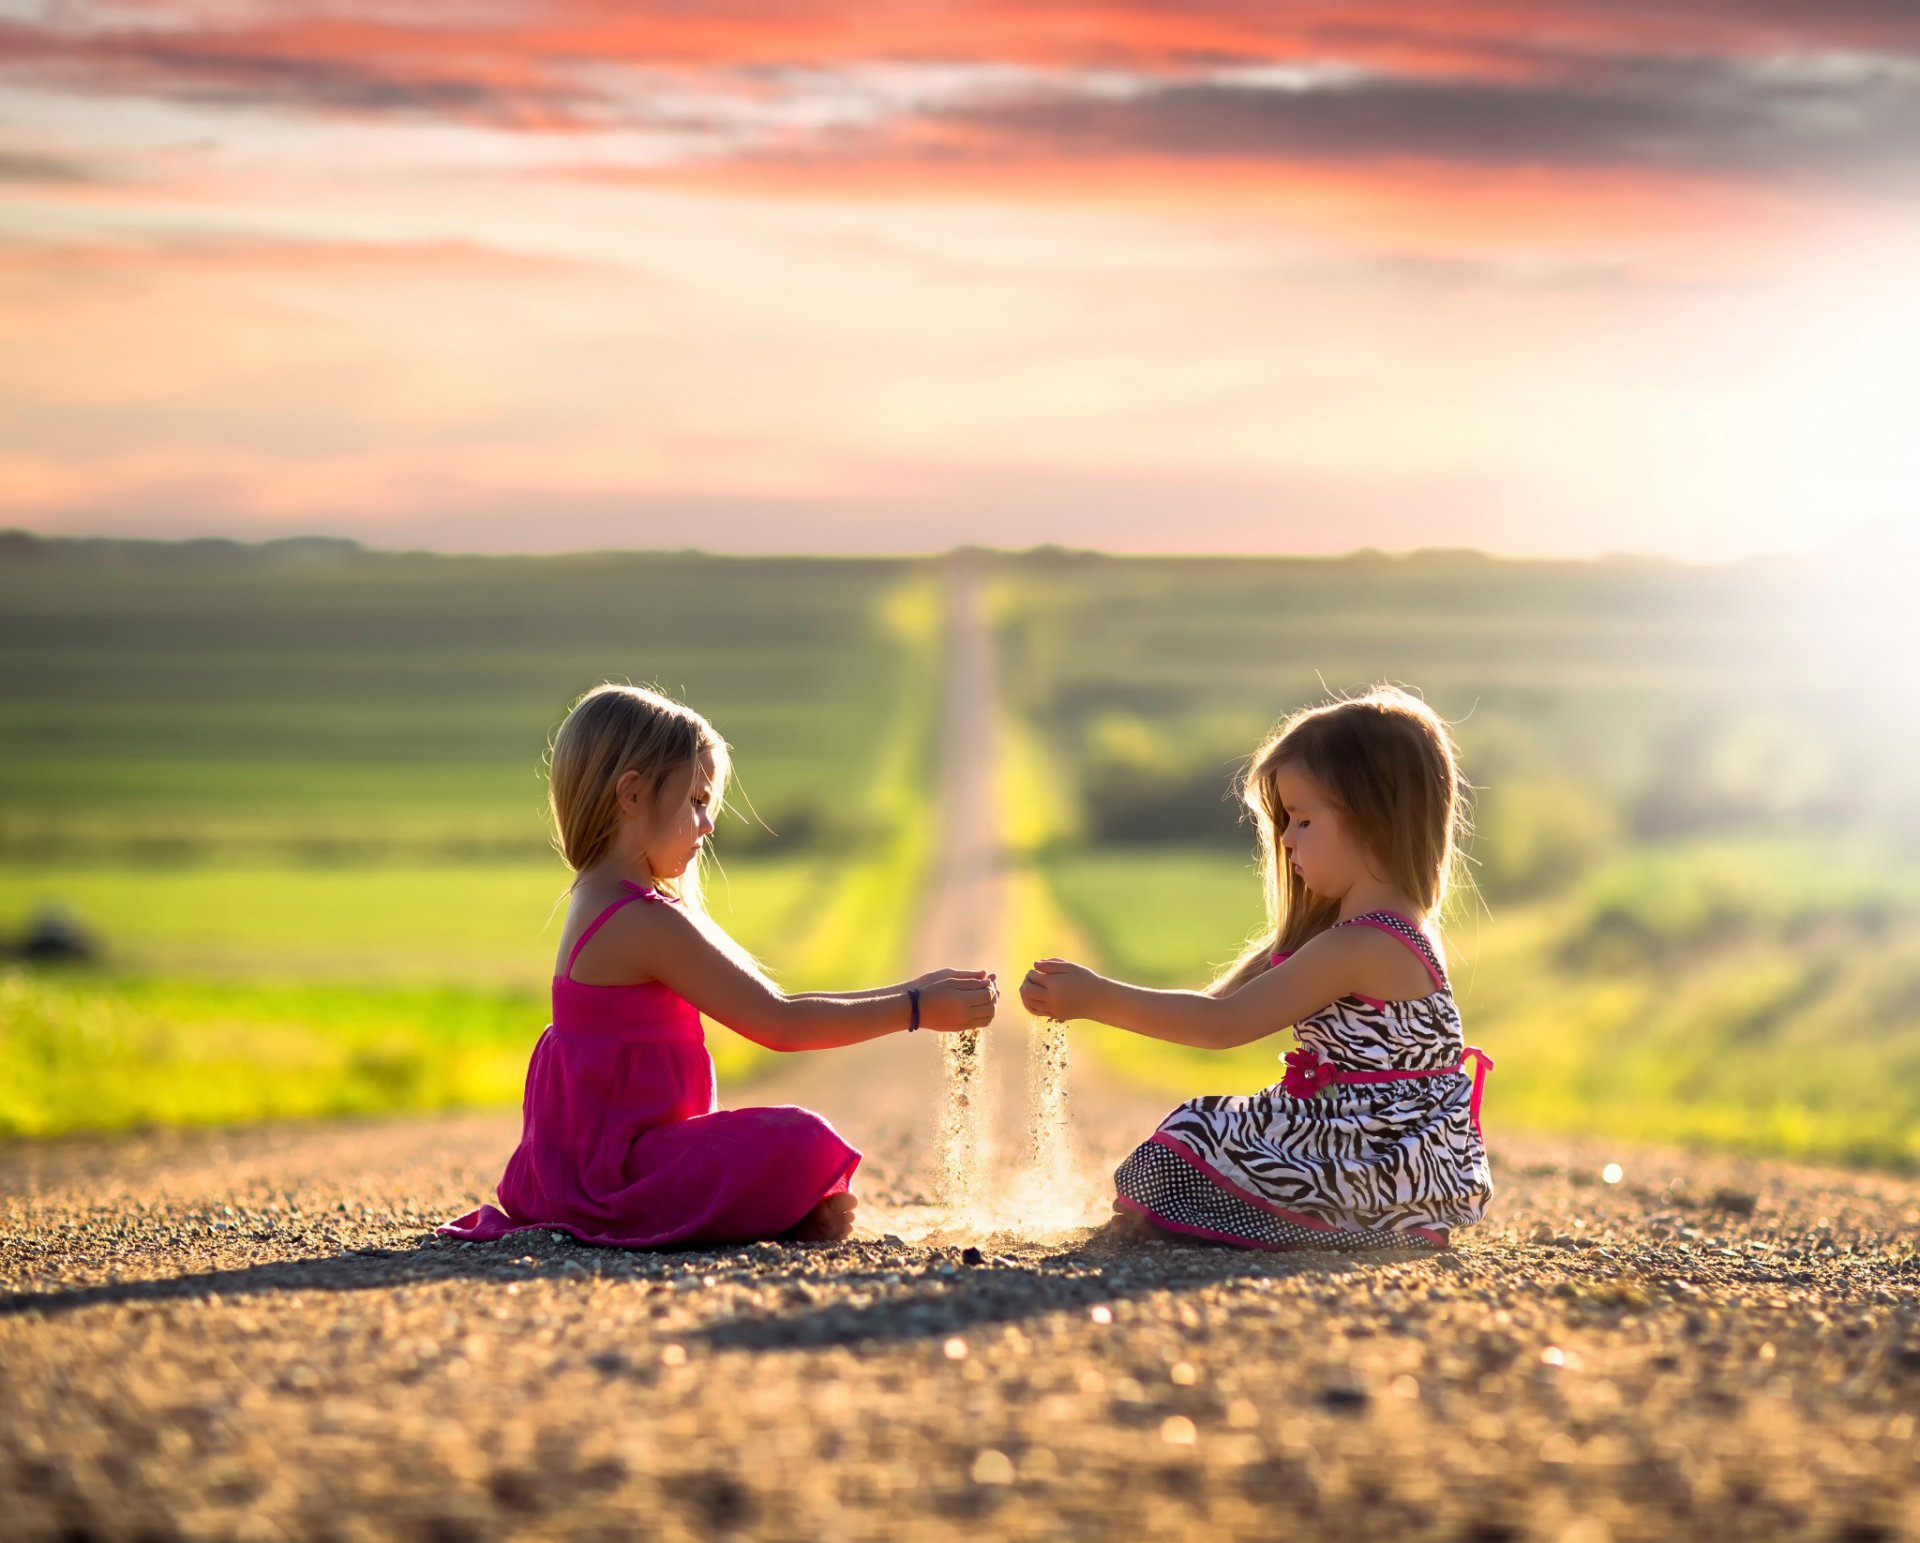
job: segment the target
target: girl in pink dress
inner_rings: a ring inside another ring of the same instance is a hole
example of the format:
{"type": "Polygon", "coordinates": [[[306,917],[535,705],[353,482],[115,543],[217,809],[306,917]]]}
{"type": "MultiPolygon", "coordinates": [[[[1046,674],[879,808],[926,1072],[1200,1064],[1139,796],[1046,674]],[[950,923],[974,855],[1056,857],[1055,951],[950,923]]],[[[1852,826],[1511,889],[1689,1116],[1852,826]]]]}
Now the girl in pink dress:
{"type": "Polygon", "coordinates": [[[580,698],[554,738],[549,794],[559,846],[576,875],[552,988],[552,1020],[533,1050],[523,1104],[523,1134],[498,1186],[497,1199],[436,1230],[448,1236],[485,1241],[525,1227],[564,1231],[585,1242],[634,1248],[790,1237],[833,1241],[851,1232],[856,1204],[848,1186],[861,1157],[821,1116],[793,1106],[718,1110],[702,1012],[758,1043],[780,1051],[829,1048],[920,1028],[949,1032],[991,1022],[998,989],[987,971],[943,970],[874,991],[783,993],[704,912],[698,872],[729,770],[728,747],[700,714],[651,690],[608,684],[580,698]]]}

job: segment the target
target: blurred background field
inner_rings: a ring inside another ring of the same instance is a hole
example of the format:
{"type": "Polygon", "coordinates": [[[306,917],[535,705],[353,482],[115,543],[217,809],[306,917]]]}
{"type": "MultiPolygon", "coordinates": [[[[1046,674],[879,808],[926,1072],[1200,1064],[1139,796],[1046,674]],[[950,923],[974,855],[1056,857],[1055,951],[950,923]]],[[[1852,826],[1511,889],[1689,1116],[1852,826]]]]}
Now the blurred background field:
{"type": "MultiPolygon", "coordinates": [[[[875,980],[897,969],[927,851],[945,551],[969,550],[996,587],[1012,937],[1157,980],[1201,981],[1257,919],[1248,837],[1223,795],[1236,761],[1289,709],[1386,679],[1420,689],[1458,726],[1479,799],[1474,874],[1447,928],[1474,1032],[1499,1059],[1492,1115],[1896,1163],[1915,1162],[1920,631],[1912,596],[1920,386],[1920,10],[1912,6],[1139,6],[830,8],[556,5],[360,0],[66,5],[0,3],[0,523],[0,659],[0,940],[61,906],[105,943],[101,967],[57,973],[0,961],[0,1133],[511,1098],[540,1017],[563,872],[544,842],[540,750],[574,694],[611,675],[681,692],[736,742],[753,818],[728,822],[715,912],[796,985],[875,980]],[[245,1070],[267,1044],[298,1076],[245,1070]]],[[[1088,1030],[1116,1066],[1171,1092],[1267,1077],[1271,1053],[1200,1061],[1088,1030]]],[[[731,1075],[753,1057],[716,1034],[731,1075]]]]}
{"type": "MultiPolygon", "coordinates": [[[[721,559],[681,553],[478,559],[369,552],[341,542],[145,544],[12,539],[0,551],[0,929],[15,937],[44,906],[59,906],[105,946],[96,968],[0,965],[0,1134],[512,1101],[541,1024],[567,873],[546,843],[540,755],[571,697],[605,677],[654,681],[705,711],[735,745],[742,779],[719,841],[713,912],[795,986],[877,983],[898,972],[927,858],[945,566],[938,560],[721,559]]],[[[982,555],[1000,644],[1003,828],[1013,868],[1005,975],[1035,952],[1081,953],[1116,974],[1157,984],[1201,984],[1261,919],[1251,835],[1229,795],[1234,771],[1269,724],[1296,706],[1384,679],[1413,685],[1456,725],[1476,794],[1470,887],[1457,893],[1445,934],[1470,1033],[1499,1063],[1488,1097],[1493,1128],[1576,1128],[1898,1166],[1920,1162],[1920,806],[1910,690],[1883,667],[1888,587],[1802,562],[1699,569],[1662,562],[1519,563],[1450,552],[1334,559],[1119,559],[1044,550],[982,555]]],[[[1075,1045],[1172,1099],[1271,1082],[1281,1040],[1222,1056],[1184,1051],[1085,1025],[1075,1045]]],[[[759,1053],[717,1029],[723,1078],[750,1076],[759,1053]]]]}
{"type": "MultiPolygon", "coordinates": [[[[1030,862],[1090,951],[1111,971],[1157,985],[1201,985],[1263,920],[1251,830],[1230,798],[1233,775],[1271,724],[1295,707],[1386,679],[1412,685],[1454,723],[1476,796],[1469,888],[1456,892],[1444,932],[1470,1036],[1499,1062],[1488,1096],[1492,1126],[1579,1129],[1902,1166],[1920,1161],[1920,813],[1911,692],[1884,660],[1898,587],[1808,562],[1704,570],[1653,562],[1508,563],[1460,552],[1300,561],[1114,560],[1057,553],[1006,564],[1001,603],[1009,709],[1028,725],[1047,767],[1020,780],[1056,798],[1030,862]]],[[[1278,1043],[1214,1055],[1090,1027],[1081,1037],[1124,1074],[1173,1095],[1251,1090],[1276,1080],[1278,1043]]]]}
{"type": "MultiPolygon", "coordinates": [[[[0,922],[14,936],[51,907],[104,946],[99,969],[0,968],[0,1134],[514,1100],[541,1025],[569,874],[547,842],[542,759],[549,734],[577,693],[607,678],[652,682],[700,707],[734,744],[739,767],[709,897],[715,915],[796,986],[846,982],[897,960],[922,850],[939,613],[932,579],[902,562],[730,561],[679,553],[495,560],[373,553],[335,542],[155,544],[14,539],[0,553],[0,922]]],[[[742,1072],[760,1052],[721,1030],[712,1037],[723,1076],[742,1072]]]]}

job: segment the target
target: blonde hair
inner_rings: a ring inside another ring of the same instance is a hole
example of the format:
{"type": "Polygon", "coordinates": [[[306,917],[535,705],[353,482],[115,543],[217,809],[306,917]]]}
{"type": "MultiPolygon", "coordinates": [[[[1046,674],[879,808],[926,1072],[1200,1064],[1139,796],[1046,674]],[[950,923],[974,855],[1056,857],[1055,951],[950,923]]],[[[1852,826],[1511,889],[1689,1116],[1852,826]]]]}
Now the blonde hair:
{"type": "Polygon", "coordinates": [[[1253,754],[1237,789],[1257,828],[1268,925],[1207,989],[1226,995],[1270,967],[1272,953],[1294,951],[1338,920],[1338,902],[1312,895],[1284,857],[1280,843],[1289,821],[1276,785],[1283,767],[1303,772],[1326,794],[1384,877],[1404,891],[1428,917],[1438,911],[1455,879],[1468,826],[1467,784],[1460,774],[1457,751],[1446,722],[1421,699],[1397,687],[1380,686],[1362,695],[1296,711],[1267,737],[1253,754]]]}
{"type": "MultiPolygon", "coordinates": [[[[729,746],[699,713],[660,692],[639,686],[606,683],[579,697],[554,735],[549,754],[549,796],[554,845],[576,874],[605,858],[618,830],[617,784],[625,772],[636,771],[650,789],[655,810],[679,771],[697,774],[697,763],[704,754],[713,764],[712,806],[722,808],[731,765],[729,746]]],[[[658,886],[695,909],[702,910],[702,876],[706,855],[704,851],[677,881],[658,886]]]]}

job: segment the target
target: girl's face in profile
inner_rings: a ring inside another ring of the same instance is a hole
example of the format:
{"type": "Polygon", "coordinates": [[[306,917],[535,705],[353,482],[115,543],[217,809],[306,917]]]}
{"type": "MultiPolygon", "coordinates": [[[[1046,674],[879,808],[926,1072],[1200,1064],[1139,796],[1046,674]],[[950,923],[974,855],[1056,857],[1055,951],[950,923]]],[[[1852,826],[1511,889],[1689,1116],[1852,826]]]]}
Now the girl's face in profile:
{"type": "Polygon", "coordinates": [[[712,757],[702,753],[693,764],[669,775],[660,791],[653,830],[644,853],[650,872],[657,878],[678,878],[691,866],[714,829],[712,804],[715,769],[712,757]]]}
{"type": "Polygon", "coordinates": [[[1321,785],[1295,766],[1285,764],[1276,770],[1275,785],[1287,822],[1279,837],[1283,858],[1313,894],[1329,900],[1340,900],[1369,870],[1362,853],[1345,828],[1339,811],[1321,785]]]}

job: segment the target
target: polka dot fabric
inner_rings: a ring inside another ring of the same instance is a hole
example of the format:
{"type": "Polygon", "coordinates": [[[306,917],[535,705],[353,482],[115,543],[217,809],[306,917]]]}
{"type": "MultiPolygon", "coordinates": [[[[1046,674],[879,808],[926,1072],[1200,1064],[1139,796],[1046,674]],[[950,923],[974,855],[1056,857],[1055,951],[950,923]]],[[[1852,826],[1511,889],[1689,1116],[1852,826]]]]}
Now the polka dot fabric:
{"type": "Polygon", "coordinates": [[[1134,1151],[1115,1174],[1119,1191],[1154,1220],[1177,1231],[1265,1250],[1316,1249],[1331,1251],[1394,1249],[1435,1246],[1431,1240],[1393,1229],[1326,1230],[1307,1227],[1278,1216],[1229,1191],[1162,1145],[1149,1142],[1134,1151]]]}

